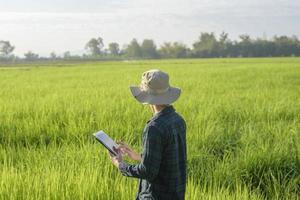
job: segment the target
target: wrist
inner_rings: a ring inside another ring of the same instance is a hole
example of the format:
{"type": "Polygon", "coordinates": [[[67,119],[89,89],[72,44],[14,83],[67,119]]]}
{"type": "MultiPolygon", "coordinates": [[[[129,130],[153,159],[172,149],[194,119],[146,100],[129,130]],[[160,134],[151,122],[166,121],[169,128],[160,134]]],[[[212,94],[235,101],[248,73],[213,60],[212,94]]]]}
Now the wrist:
{"type": "Polygon", "coordinates": [[[118,168],[118,169],[122,171],[122,169],[126,168],[126,165],[123,161],[119,163],[118,168]]]}

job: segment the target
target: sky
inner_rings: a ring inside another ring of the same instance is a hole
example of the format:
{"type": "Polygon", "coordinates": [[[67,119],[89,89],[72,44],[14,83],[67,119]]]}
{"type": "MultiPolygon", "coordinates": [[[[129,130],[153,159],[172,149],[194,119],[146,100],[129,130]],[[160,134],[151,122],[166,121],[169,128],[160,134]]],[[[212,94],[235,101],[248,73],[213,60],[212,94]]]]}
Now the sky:
{"type": "Polygon", "coordinates": [[[53,51],[59,54],[69,50],[73,54],[84,54],[84,46],[90,38],[102,36],[106,45],[111,42],[118,42],[122,45],[127,44],[134,38],[141,42],[144,38],[154,39],[158,46],[169,41],[176,41],[185,43],[191,46],[198,38],[201,32],[214,32],[218,35],[223,31],[229,33],[229,38],[236,39],[242,34],[248,34],[253,37],[265,37],[270,38],[275,35],[297,35],[300,39],[300,0],[294,0],[86,0],[82,1],[76,0],[0,0],[0,40],[9,40],[16,48],[14,53],[20,56],[30,50],[43,56],[47,56],[53,51]]]}

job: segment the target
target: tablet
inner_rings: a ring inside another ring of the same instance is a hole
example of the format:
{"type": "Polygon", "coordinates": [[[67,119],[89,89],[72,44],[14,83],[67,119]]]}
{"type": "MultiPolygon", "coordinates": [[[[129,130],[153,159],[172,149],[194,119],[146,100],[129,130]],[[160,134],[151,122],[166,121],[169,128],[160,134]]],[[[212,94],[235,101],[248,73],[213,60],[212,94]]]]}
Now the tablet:
{"type": "Polygon", "coordinates": [[[102,131],[99,131],[93,134],[97,140],[98,141],[110,152],[114,155],[117,156],[118,153],[113,149],[118,147],[118,143],[117,145],[114,140],[109,137],[105,132],[101,130],[102,131]]]}

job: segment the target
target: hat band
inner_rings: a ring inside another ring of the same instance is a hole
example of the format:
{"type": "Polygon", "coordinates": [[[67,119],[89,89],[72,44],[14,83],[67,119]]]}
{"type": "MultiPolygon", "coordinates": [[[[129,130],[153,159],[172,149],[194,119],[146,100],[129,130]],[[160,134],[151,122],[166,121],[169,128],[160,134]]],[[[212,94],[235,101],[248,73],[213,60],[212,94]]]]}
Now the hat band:
{"type": "Polygon", "coordinates": [[[153,95],[157,94],[161,94],[164,93],[168,91],[170,87],[168,87],[164,89],[153,89],[148,87],[146,90],[149,94],[155,94],[153,95]]]}

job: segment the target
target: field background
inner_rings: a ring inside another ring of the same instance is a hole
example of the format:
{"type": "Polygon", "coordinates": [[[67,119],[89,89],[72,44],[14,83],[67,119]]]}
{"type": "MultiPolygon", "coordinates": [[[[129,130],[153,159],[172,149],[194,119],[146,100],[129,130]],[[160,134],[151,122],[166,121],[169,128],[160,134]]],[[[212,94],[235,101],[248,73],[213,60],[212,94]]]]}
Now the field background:
{"type": "Polygon", "coordinates": [[[136,149],[141,151],[141,136],[144,125],[151,116],[150,109],[137,103],[130,95],[128,86],[139,84],[142,72],[151,69],[156,68],[169,72],[171,84],[182,88],[182,96],[174,105],[176,109],[186,119],[187,125],[188,169],[188,181],[186,199],[300,199],[300,58],[266,58],[264,59],[216,59],[110,62],[20,65],[0,67],[0,199],[134,199],[137,189],[138,180],[123,177],[110,162],[107,154],[90,134],[96,131],[102,129],[118,140],[124,140],[136,149]]]}

